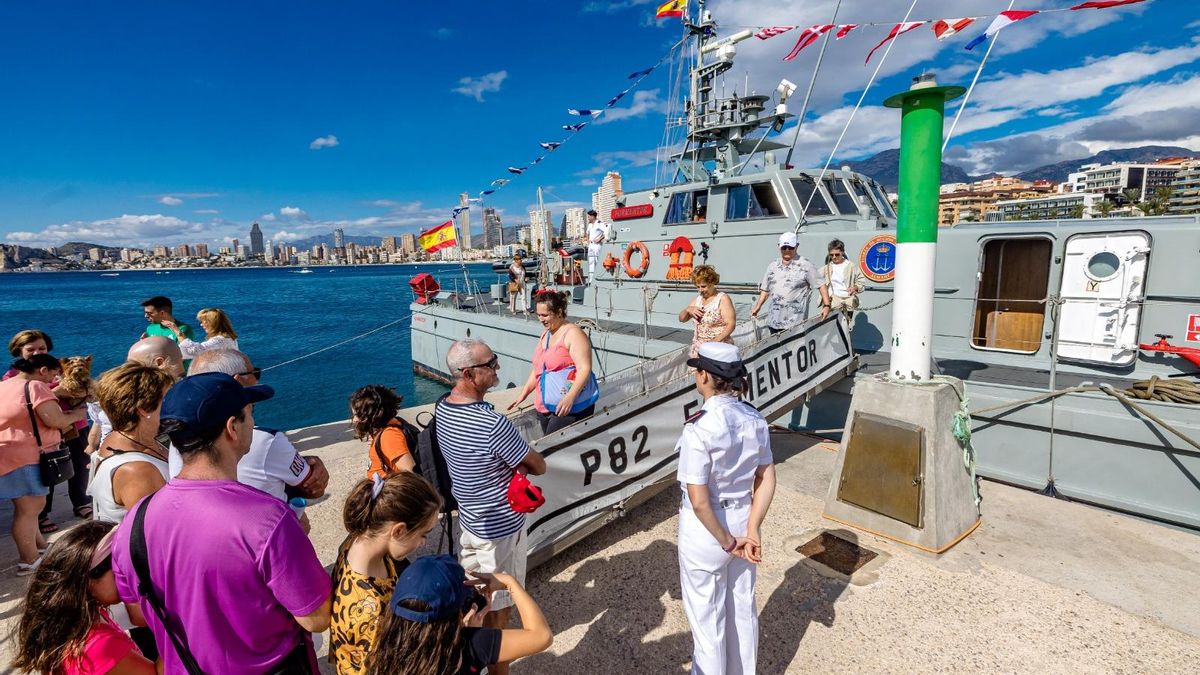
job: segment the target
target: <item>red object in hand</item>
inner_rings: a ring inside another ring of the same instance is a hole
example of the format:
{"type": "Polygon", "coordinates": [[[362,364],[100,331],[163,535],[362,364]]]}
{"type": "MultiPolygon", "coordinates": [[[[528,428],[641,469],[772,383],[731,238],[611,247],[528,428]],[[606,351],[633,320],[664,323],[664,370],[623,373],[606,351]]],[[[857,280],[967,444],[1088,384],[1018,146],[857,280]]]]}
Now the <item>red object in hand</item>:
{"type": "Polygon", "coordinates": [[[540,488],[530,482],[524,474],[516,472],[510,482],[507,493],[509,504],[513,511],[520,513],[531,513],[545,503],[545,499],[540,488]]]}

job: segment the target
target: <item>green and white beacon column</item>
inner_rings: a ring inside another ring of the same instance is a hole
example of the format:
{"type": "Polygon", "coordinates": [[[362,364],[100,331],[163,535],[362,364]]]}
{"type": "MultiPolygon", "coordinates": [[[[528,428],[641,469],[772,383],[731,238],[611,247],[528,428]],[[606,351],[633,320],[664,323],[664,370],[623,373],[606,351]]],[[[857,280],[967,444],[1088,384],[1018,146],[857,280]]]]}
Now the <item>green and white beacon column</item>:
{"type": "Polygon", "coordinates": [[[956,86],[938,86],[934,74],[926,73],[914,78],[910,90],[887,98],[883,105],[902,110],[901,132],[896,263],[889,376],[896,381],[928,381],[930,373],[932,324],[940,178],[945,103],[962,95],[966,89],[956,86]]]}

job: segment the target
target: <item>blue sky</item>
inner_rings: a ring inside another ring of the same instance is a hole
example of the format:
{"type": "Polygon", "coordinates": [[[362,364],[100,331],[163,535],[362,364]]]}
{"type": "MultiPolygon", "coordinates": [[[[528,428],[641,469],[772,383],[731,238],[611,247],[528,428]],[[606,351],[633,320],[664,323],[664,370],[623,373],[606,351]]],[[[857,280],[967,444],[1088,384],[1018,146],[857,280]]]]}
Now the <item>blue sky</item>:
{"type": "MultiPolygon", "coordinates": [[[[0,241],[38,246],[80,240],[116,246],[242,240],[255,219],[273,239],[299,238],[341,227],[351,234],[394,234],[426,228],[445,219],[459,192],[479,193],[495,178],[515,178],[487,202],[502,211],[506,225],[524,221],[540,184],[557,220],[563,207],[588,203],[596,181],[608,169],[622,172],[627,188],[651,185],[671,86],[669,68],[660,68],[614,109],[521,177],[506,174],[508,165],[526,166],[542,152],[537,142],[562,140],[567,107],[599,107],[629,83],[625,75],[654,64],[681,35],[677,20],[652,21],[653,1],[466,3],[341,2],[128,2],[5,3],[0,12],[3,23],[0,124],[7,131],[0,159],[0,241]]],[[[1151,0],[1132,7],[1037,15],[1002,32],[946,157],[972,171],[1016,171],[1105,149],[1153,143],[1200,147],[1200,6],[1191,0],[1151,0]]],[[[969,84],[985,48],[961,49],[991,21],[984,18],[956,37],[938,43],[927,25],[899,38],[851,125],[838,159],[852,159],[896,146],[898,115],[879,104],[923,69],[936,70],[943,83],[969,84]]],[[[801,164],[823,165],[884,49],[865,67],[862,59],[889,28],[864,26],[829,47],[795,156],[801,164]]],[[[790,107],[797,111],[818,51],[816,44],[791,63],[781,61],[797,37],[795,31],[767,40],[742,42],[727,86],[770,93],[784,76],[801,86],[790,107]]],[[[836,0],[722,0],[708,3],[727,34],[745,26],[827,23],[836,0]]],[[[993,14],[1008,7],[1007,0],[919,0],[910,20],[993,14]]],[[[909,0],[843,0],[837,23],[898,22],[910,5],[909,0]]],[[[1017,0],[1016,9],[1067,8],[1072,0],[1017,0]]]]}

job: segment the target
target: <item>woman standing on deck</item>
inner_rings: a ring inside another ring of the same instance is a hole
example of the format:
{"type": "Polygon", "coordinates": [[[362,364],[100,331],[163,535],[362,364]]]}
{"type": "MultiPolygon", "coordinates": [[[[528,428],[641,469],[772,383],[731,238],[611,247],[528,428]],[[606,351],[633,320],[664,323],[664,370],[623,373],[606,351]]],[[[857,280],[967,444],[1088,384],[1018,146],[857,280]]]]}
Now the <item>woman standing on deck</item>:
{"type": "Polygon", "coordinates": [[[0,384],[0,498],[12,499],[14,507],[12,537],[18,551],[17,577],[33,573],[39,559],[39,551],[45,548],[46,542],[38,526],[38,515],[44,506],[47,489],[42,482],[39,466],[40,453],[45,450],[57,448],[61,439],[61,432],[86,416],[84,409],[63,412],[49,385],[61,371],[59,360],[48,354],[35,354],[27,358],[19,358],[12,363],[18,374],[0,384]]]}
{"type": "Polygon", "coordinates": [[[231,350],[238,350],[237,334],[233,329],[227,314],[219,308],[206,308],[197,313],[198,322],[206,334],[206,339],[202,342],[197,342],[185,336],[180,330],[177,324],[168,320],[163,321],[162,325],[173,332],[185,359],[191,360],[202,351],[218,349],[231,350]]]}
{"type": "Polygon", "coordinates": [[[508,283],[509,303],[510,313],[516,314],[518,303],[519,301],[522,313],[527,313],[527,308],[524,300],[525,288],[525,275],[522,254],[516,253],[508,269],[509,282],[508,283]]]}
{"type": "Polygon", "coordinates": [[[695,333],[690,352],[690,358],[696,358],[700,344],[707,342],[722,342],[732,344],[731,336],[736,324],[736,314],[731,300],[725,293],[716,291],[720,278],[714,267],[702,264],[694,269],[691,279],[699,291],[697,298],[680,312],[679,317],[680,322],[695,321],[695,333]]]}
{"type": "Polygon", "coordinates": [[[536,315],[546,330],[540,338],[534,353],[532,370],[519,396],[507,409],[512,410],[518,406],[536,389],[535,407],[541,415],[540,423],[544,433],[550,433],[594,414],[598,391],[592,371],[592,347],[586,334],[577,326],[567,320],[568,293],[545,289],[535,295],[536,315]]]}
{"type": "Polygon", "coordinates": [[[764,303],[770,298],[771,302],[767,325],[771,334],[779,333],[802,323],[808,318],[809,299],[814,288],[819,290],[821,298],[821,319],[825,318],[830,310],[829,290],[819,271],[806,257],[797,255],[798,236],[792,232],[785,232],[778,237],[780,259],[769,263],[760,287],[760,296],[751,311],[751,317],[756,318],[764,303]]]}

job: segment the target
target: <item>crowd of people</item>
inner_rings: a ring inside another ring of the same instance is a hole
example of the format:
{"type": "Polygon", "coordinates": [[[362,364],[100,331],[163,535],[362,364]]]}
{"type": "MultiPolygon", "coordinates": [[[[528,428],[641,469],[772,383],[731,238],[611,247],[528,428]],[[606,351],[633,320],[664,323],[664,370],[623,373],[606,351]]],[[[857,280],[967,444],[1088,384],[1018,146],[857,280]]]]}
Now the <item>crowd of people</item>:
{"type": "MultiPolygon", "coordinates": [[[[12,536],[20,558],[16,574],[32,577],[15,635],[14,669],[51,673],[317,673],[313,634],[330,629],[329,659],[339,673],[507,673],[507,662],[547,649],[553,633],[526,589],[526,512],[511,500],[512,484],[547,472],[547,462],[484,396],[499,383],[500,358],[482,340],[459,340],[445,354],[454,387],[435,406],[429,436],[447,480],[436,479],[413,428],[398,417],[402,397],[385,385],[362,386],[349,397],[351,431],[367,445],[365,473],[344,500],[343,521],[347,535],[328,574],[308,538],[308,517],[289,506],[289,499],[324,496],[330,475],[319,457],[301,455],[282,432],[255,426],[254,405],[275,395],[249,357],[238,349],[237,335],[226,312],[211,307],[196,314],[204,339],[174,316],[171,300],[160,295],[142,302],[148,326],[122,362],[91,381],[88,360],[57,359],[49,334],[22,330],[8,344],[14,360],[0,388],[0,496],[14,501],[12,536]],[[66,451],[75,470],[67,489],[75,514],[88,522],[72,527],[47,549],[50,521],[44,456],[51,450],[66,451]],[[414,556],[451,510],[457,509],[458,555],[414,556]],[[509,628],[514,607],[522,628],[509,628]]],[[[689,361],[704,406],[687,421],[679,442],[681,498],[679,560],[684,606],[694,637],[693,672],[753,672],[756,646],[755,565],[762,559],[760,529],[775,488],[767,423],[738,397],[747,373],[731,338],[737,315],[714,267],[701,265],[691,275],[699,294],[678,316],[696,325],[689,361]]],[[[533,398],[543,433],[551,434],[594,413],[598,392],[589,337],[568,318],[569,294],[543,289],[533,299],[542,327],[528,376],[509,411],[533,398]]],[[[780,258],[767,269],[752,316],[771,300],[767,326],[775,333],[805,320],[812,291],[821,293],[821,312],[854,310],[862,282],[836,239],[820,269],[797,254],[794,234],[780,236],[780,258]]]]}

